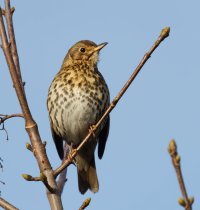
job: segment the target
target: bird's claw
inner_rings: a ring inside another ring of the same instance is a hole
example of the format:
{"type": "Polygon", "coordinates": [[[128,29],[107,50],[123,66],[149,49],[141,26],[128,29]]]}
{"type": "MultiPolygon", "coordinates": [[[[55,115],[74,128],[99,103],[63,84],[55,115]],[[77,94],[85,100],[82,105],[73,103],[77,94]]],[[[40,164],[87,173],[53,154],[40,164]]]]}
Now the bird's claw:
{"type": "Polygon", "coordinates": [[[68,157],[73,164],[76,165],[77,165],[77,162],[74,156],[74,153],[77,153],[76,149],[72,149],[71,147],[69,154],[68,153],[68,157]]]}
{"type": "Polygon", "coordinates": [[[89,128],[89,132],[93,135],[93,138],[97,138],[96,137],[95,133],[96,127],[95,125],[91,125],[89,128]]]}

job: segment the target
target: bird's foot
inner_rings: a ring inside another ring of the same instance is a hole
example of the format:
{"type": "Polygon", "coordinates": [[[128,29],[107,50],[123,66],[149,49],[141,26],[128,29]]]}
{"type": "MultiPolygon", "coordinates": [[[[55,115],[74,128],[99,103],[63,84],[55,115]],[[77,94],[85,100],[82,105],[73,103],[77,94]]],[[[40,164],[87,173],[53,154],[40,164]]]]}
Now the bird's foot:
{"type": "Polygon", "coordinates": [[[91,125],[89,128],[89,132],[93,135],[93,138],[97,138],[96,137],[95,133],[96,127],[95,125],[91,125]]]}
{"type": "Polygon", "coordinates": [[[68,155],[68,157],[73,164],[76,165],[77,165],[77,161],[76,161],[75,157],[77,153],[77,150],[75,149],[71,149],[68,155]]]}

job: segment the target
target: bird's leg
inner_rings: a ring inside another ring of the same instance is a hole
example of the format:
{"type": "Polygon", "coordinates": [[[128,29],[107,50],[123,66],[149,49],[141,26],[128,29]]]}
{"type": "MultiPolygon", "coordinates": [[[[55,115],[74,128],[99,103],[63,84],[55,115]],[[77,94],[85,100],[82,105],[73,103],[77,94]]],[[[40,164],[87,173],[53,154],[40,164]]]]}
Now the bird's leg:
{"type": "Polygon", "coordinates": [[[72,154],[74,149],[73,148],[73,144],[71,141],[71,145],[68,145],[69,153],[68,155],[70,159],[71,160],[73,161],[71,162],[75,165],[77,165],[77,161],[76,161],[75,157],[72,157],[74,156],[70,154],[72,154]]]}
{"type": "Polygon", "coordinates": [[[69,148],[70,154],[72,152],[73,148],[73,143],[71,142],[70,146],[69,144],[69,148]]]}

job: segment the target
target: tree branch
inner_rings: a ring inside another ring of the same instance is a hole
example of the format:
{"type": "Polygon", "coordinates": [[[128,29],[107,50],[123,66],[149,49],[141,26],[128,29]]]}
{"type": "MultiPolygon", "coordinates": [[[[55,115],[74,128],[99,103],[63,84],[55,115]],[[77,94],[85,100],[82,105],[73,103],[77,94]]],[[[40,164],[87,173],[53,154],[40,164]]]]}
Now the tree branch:
{"type": "Polygon", "coordinates": [[[13,59],[16,69],[18,76],[19,79],[22,86],[24,85],[22,79],[20,68],[19,59],[17,49],[15,38],[14,28],[13,25],[12,16],[14,12],[14,6],[12,9],[10,5],[10,0],[4,0],[5,4],[5,16],[7,25],[8,35],[10,43],[11,51],[13,59]]]}
{"type": "MultiPolygon", "coordinates": [[[[47,195],[52,209],[60,210],[63,209],[60,195],[57,191],[57,185],[53,173],[51,165],[46,154],[46,150],[41,140],[37,125],[33,118],[31,114],[22,84],[20,76],[19,78],[18,69],[21,73],[19,66],[17,67],[15,64],[13,56],[16,58],[17,51],[12,51],[13,48],[11,46],[8,42],[8,40],[3,20],[1,8],[0,9],[0,34],[2,43],[2,47],[7,63],[13,83],[25,120],[25,127],[30,139],[33,150],[33,154],[34,154],[41,172],[47,177],[47,181],[49,186],[57,192],[52,193],[47,188],[47,195]]],[[[9,15],[11,10],[10,7],[10,0],[5,0],[6,7],[5,11],[5,15],[10,17],[6,19],[7,23],[9,32],[10,40],[14,40],[13,35],[14,37],[14,31],[12,23],[10,22],[12,19],[9,15]]],[[[14,41],[13,44],[14,47],[14,41]]]]}
{"type": "MultiPolygon", "coordinates": [[[[58,179],[57,182],[58,189],[60,193],[61,196],[62,193],[67,180],[66,175],[67,177],[67,168],[65,168],[60,174],[58,179]]],[[[67,146],[67,142],[65,142],[64,147],[64,157],[66,157],[67,157],[67,154],[68,156],[70,150],[68,144],[67,146]]],[[[65,158],[63,160],[64,162],[65,158]]]]}
{"type": "Polygon", "coordinates": [[[179,204],[185,208],[185,210],[192,210],[192,205],[194,201],[194,197],[188,198],[188,197],[185,185],[182,174],[180,162],[181,158],[178,153],[177,150],[177,146],[175,140],[172,139],[169,144],[168,149],[168,151],[171,157],[172,161],[172,163],[176,172],[177,177],[178,181],[181,191],[183,198],[179,198],[178,200],[179,204]]]}
{"type": "Polygon", "coordinates": [[[0,114],[0,125],[6,121],[7,120],[11,118],[18,117],[24,118],[23,114],[12,114],[10,115],[0,114]]]}
{"type": "Polygon", "coordinates": [[[14,114],[8,115],[0,114],[0,125],[2,125],[2,127],[0,129],[1,130],[5,131],[6,135],[6,140],[8,140],[9,139],[7,130],[6,129],[4,123],[5,121],[11,118],[18,117],[23,117],[23,114],[14,114]]]}
{"type": "Polygon", "coordinates": [[[0,197],[0,206],[5,209],[8,210],[20,210],[11,204],[7,202],[7,201],[0,197]]]}

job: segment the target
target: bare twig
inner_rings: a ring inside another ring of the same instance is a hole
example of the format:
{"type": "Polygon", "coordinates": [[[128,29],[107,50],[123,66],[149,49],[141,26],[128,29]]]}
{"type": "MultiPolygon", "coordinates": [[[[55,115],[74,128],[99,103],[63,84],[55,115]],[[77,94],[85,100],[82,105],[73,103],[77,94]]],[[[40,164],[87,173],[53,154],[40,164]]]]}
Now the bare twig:
{"type": "Polygon", "coordinates": [[[23,114],[9,114],[11,115],[0,114],[0,124],[5,122],[7,120],[11,118],[18,117],[24,118],[23,114]]]}
{"type": "Polygon", "coordinates": [[[12,16],[14,12],[14,6],[12,9],[10,5],[10,0],[4,0],[5,4],[5,15],[7,26],[9,40],[10,44],[11,52],[16,69],[18,76],[19,79],[22,86],[24,85],[21,74],[19,61],[17,49],[15,38],[14,28],[13,25],[12,16]]]}
{"type": "Polygon", "coordinates": [[[5,209],[8,210],[19,210],[19,209],[15,207],[11,204],[7,202],[7,201],[0,197],[0,206],[5,209]]]}
{"type": "MultiPolygon", "coordinates": [[[[67,181],[67,177],[66,179],[67,173],[67,168],[66,168],[60,173],[57,183],[58,189],[60,193],[60,195],[62,194],[64,187],[67,181]]],[[[67,157],[67,154],[68,156],[70,149],[69,151],[69,147],[65,141],[64,148],[64,157],[66,157],[67,157]]],[[[63,160],[64,162],[65,158],[63,160]]]]}
{"type": "MultiPolygon", "coordinates": [[[[16,66],[14,60],[13,56],[16,56],[17,52],[11,49],[13,49],[9,43],[8,40],[3,20],[1,8],[0,9],[0,32],[2,47],[7,63],[16,93],[24,116],[25,122],[25,127],[30,139],[33,150],[33,154],[34,154],[41,172],[47,177],[47,181],[49,186],[57,192],[52,194],[47,188],[47,196],[49,200],[52,209],[60,210],[63,209],[60,195],[57,191],[57,186],[51,166],[51,165],[46,154],[46,150],[41,140],[37,125],[32,116],[29,108],[22,83],[18,71],[21,72],[19,66],[16,66]]],[[[14,40],[13,35],[14,37],[14,31],[13,26],[11,22],[11,18],[6,18],[7,24],[10,29],[8,29],[10,38],[10,40],[14,40]]],[[[6,13],[10,13],[11,8],[10,7],[10,0],[5,0],[6,7],[5,12],[5,17],[7,14],[6,13]]],[[[13,44],[14,47],[14,41],[13,44]]]]}
{"type": "Polygon", "coordinates": [[[3,172],[3,163],[2,165],[3,160],[0,156],[0,167],[2,170],[3,172]]]}
{"type": "MultiPolygon", "coordinates": [[[[3,160],[0,156],[0,170],[1,168],[3,172],[3,163],[2,165],[3,160]]],[[[5,181],[4,183],[1,179],[0,182],[0,183],[4,185],[5,185],[5,181]]]]}
{"type": "MultiPolygon", "coordinates": [[[[4,131],[6,134],[6,140],[8,140],[9,139],[7,129],[6,131],[5,125],[6,124],[2,123],[2,128],[1,126],[0,131],[4,131]]],[[[0,119],[1,121],[1,117],[0,119]]],[[[1,125],[1,124],[0,123],[0,125],[1,125]]]]}
{"type": "MultiPolygon", "coordinates": [[[[63,170],[60,174],[59,178],[57,182],[58,190],[60,194],[61,195],[65,184],[67,180],[66,176],[67,170],[67,168],[64,169],[66,170],[63,170]]],[[[45,181],[41,179],[41,175],[40,177],[34,177],[28,174],[22,174],[22,177],[27,181],[45,181]]],[[[27,143],[26,145],[27,149],[31,151],[32,153],[32,148],[30,148],[31,145],[27,143]]],[[[67,155],[69,151],[68,152],[68,148],[67,147],[65,151],[64,149],[64,153],[66,153],[65,158],[66,156],[67,155]]],[[[66,143],[65,146],[66,148],[66,143]]]]}
{"type": "Polygon", "coordinates": [[[194,199],[193,197],[189,198],[188,197],[186,189],[183,178],[181,168],[180,161],[181,159],[177,151],[177,146],[175,140],[172,139],[169,144],[168,149],[168,151],[171,157],[174,168],[175,169],[178,181],[181,191],[183,198],[179,198],[178,200],[179,204],[185,208],[185,210],[192,210],[192,205],[194,201],[194,199]]]}
{"type": "Polygon", "coordinates": [[[150,56],[159,45],[165,38],[169,36],[170,29],[168,26],[161,31],[160,35],[149,51],[145,54],[143,58],[127,82],[116,97],[114,99],[101,118],[96,124],[97,125],[92,126],[88,134],[83,140],[79,146],[75,149],[71,151],[67,158],[62,164],[61,166],[57,168],[54,172],[55,177],[56,176],[70,164],[73,160],[77,153],[82,147],[89,139],[95,132],[108,115],[116,105],[128,88],[136,77],[139,72],[143,66],[150,57],[150,56]]]}
{"type": "Polygon", "coordinates": [[[5,127],[5,126],[4,122],[9,119],[15,117],[23,117],[23,114],[14,114],[8,115],[0,114],[0,125],[2,125],[2,127],[0,129],[1,130],[5,132],[6,134],[6,140],[8,140],[8,133],[5,127]]]}
{"type": "Polygon", "coordinates": [[[16,117],[23,117],[23,114],[14,114],[8,115],[0,114],[0,125],[2,125],[2,128],[1,126],[0,130],[3,130],[6,134],[6,140],[8,140],[9,139],[7,130],[6,130],[4,122],[8,119],[16,117]]]}
{"type": "Polygon", "coordinates": [[[83,210],[90,204],[91,200],[91,198],[87,198],[80,207],[79,210],[83,210]]]}
{"type": "Polygon", "coordinates": [[[36,123],[34,122],[29,109],[26,98],[25,94],[23,92],[23,88],[21,85],[20,78],[18,78],[18,74],[16,69],[15,64],[13,60],[12,55],[10,48],[10,44],[9,44],[6,32],[5,27],[3,20],[1,9],[0,10],[0,34],[2,43],[2,47],[7,63],[9,69],[17,95],[23,112],[26,123],[29,126],[31,126],[36,123]]]}

